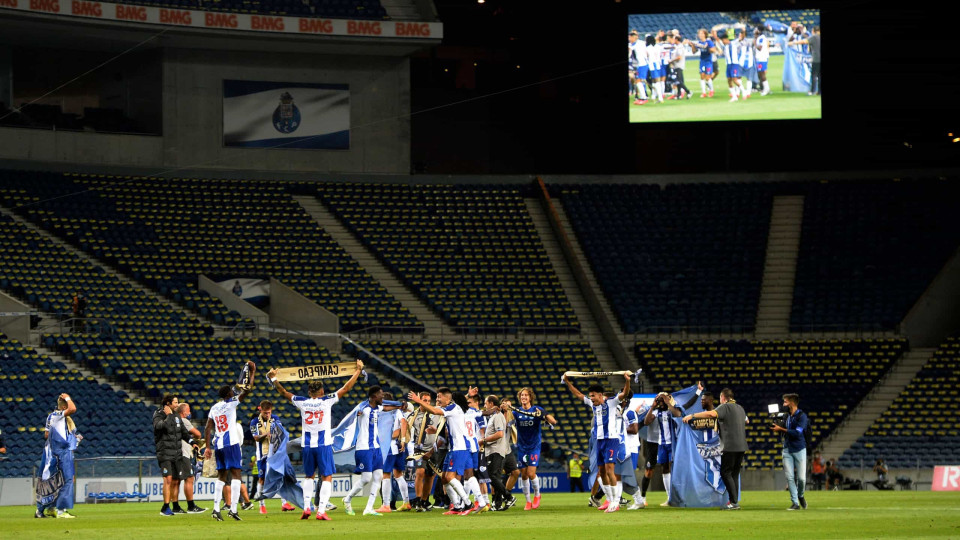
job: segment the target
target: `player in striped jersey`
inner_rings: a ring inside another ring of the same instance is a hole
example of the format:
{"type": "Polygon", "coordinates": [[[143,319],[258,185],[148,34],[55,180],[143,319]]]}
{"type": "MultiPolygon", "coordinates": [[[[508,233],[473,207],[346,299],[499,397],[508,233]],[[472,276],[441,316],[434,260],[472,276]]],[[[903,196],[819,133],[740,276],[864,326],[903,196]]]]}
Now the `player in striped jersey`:
{"type": "Polygon", "coordinates": [[[332,407],[353,388],[362,371],[363,362],[357,359],[357,369],[353,375],[334,395],[326,396],[322,381],[318,380],[310,381],[308,388],[308,397],[298,396],[286,390],[280,382],[276,380],[276,370],[268,371],[268,379],[281,396],[292,403],[301,412],[302,424],[302,450],[305,478],[301,483],[304,501],[304,509],[301,519],[308,519],[311,514],[311,503],[315,487],[315,476],[318,471],[321,477],[316,520],[330,520],[326,510],[332,489],[332,474],[336,471],[333,459],[331,425],[332,407]]]}
{"type": "Polygon", "coordinates": [[[455,508],[444,514],[449,515],[453,514],[466,515],[473,512],[473,508],[456,506],[468,502],[468,495],[458,476],[462,476],[468,468],[472,468],[465,435],[466,430],[464,415],[467,405],[465,397],[460,394],[454,395],[451,389],[447,387],[442,387],[437,390],[437,406],[430,405],[413,392],[408,393],[408,399],[420,405],[429,413],[442,415],[446,418],[447,440],[449,450],[443,462],[443,473],[442,480],[447,494],[455,508]]]}
{"type": "Polygon", "coordinates": [[[647,413],[644,419],[644,425],[650,425],[656,423],[659,431],[658,452],[655,462],[660,465],[665,489],[667,494],[667,500],[660,506],[668,506],[670,490],[671,470],[671,464],[673,460],[673,448],[677,427],[669,408],[672,398],[668,393],[662,392],[654,399],[654,404],[647,413]]]}
{"type": "Polygon", "coordinates": [[[473,465],[472,478],[476,484],[475,509],[480,512],[486,512],[491,510],[489,501],[487,497],[487,485],[489,481],[489,475],[487,469],[487,463],[482,444],[486,427],[486,419],[481,412],[479,390],[476,386],[468,390],[467,400],[468,408],[465,413],[465,424],[467,428],[469,441],[471,443],[472,461],[473,465]],[[473,448],[477,449],[473,453],[473,448]]]}
{"type": "Polygon", "coordinates": [[[625,397],[630,395],[630,374],[624,374],[625,384],[620,394],[610,398],[605,397],[603,388],[600,384],[591,385],[586,396],[578,390],[570,379],[564,377],[564,381],[575,398],[593,409],[596,432],[596,450],[599,476],[608,504],[605,510],[610,513],[619,510],[620,493],[616,490],[615,464],[620,445],[620,431],[618,427],[618,405],[625,397]]]}
{"type": "Polygon", "coordinates": [[[639,34],[636,30],[632,30],[628,35],[628,77],[630,84],[630,92],[635,98],[634,105],[642,105],[646,103],[647,98],[646,85],[646,81],[648,74],[648,61],[645,41],[639,40],[639,34]]]}
{"type": "MultiPolygon", "coordinates": [[[[402,410],[393,413],[393,422],[390,446],[383,469],[384,473],[381,485],[381,492],[382,506],[376,511],[382,513],[389,513],[393,511],[391,507],[392,501],[392,493],[393,479],[397,479],[403,503],[399,510],[403,512],[412,510],[409,501],[409,490],[403,477],[406,466],[406,447],[401,441],[407,437],[408,427],[407,420],[402,410]]],[[[391,393],[385,393],[384,399],[392,402],[394,398],[391,393]]]]}
{"type": "Polygon", "coordinates": [[[213,518],[218,521],[224,521],[219,511],[222,494],[228,475],[231,479],[230,484],[230,509],[227,515],[237,521],[242,521],[237,512],[237,507],[240,496],[242,459],[241,448],[242,440],[237,440],[235,425],[237,424],[236,411],[238,405],[245,400],[253,386],[255,379],[256,365],[249,360],[250,377],[251,385],[241,390],[240,395],[235,395],[233,386],[225,385],[219,388],[218,393],[221,400],[211,407],[205,429],[205,437],[206,443],[205,460],[215,455],[217,466],[218,478],[215,484],[213,518]]]}
{"type": "Polygon", "coordinates": [[[743,60],[743,54],[742,43],[737,40],[731,40],[728,31],[720,31],[719,36],[724,47],[724,54],[726,61],[726,75],[729,92],[731,97],[729,101],[734,102],[739,101],[739,97],[742,89],[741,76],[741,68],[743,60]]]}
{"type": "Polygon", "coordinates": [[[758,77],[761,87],[761,95],[766,95],[770,94],[769,83],[767,79],[767,68],[770,54],[769,47],[769,39],[763,33],[762,27],[757,27],[754,32],[755,36],[754,44],[755,50],[755,58],[758,77]]]}
{"type": "Polygon", "coordinates": [[[648,59],[648,64],[651,89],[651,100],[662,102],[664,97],[660,91],[659,79],[660,81],[662,67],[660,49],[656,37],[649,35],[646,38],[646,48],[648,59]]]}
{"type": "Polygon", "coordinates": [[[746,30],[742,28],[737,28],[737,40],[740,44],[741,50],[742,68],[741,77],[746,79],[746,84],[742,86],[743,94],[743,99],[748,99],[751,94],[753,86],[753,80],[750,74],[754,68],[755,60],[754,50],[755,49],[752,38],[748,38],[746,34],[746,30]]]}
{"type": "Polygon", "coordinates": [[[368,399],[357,412],[356,428],[357,436],[355,451],[356,474],[361,474],[361,482],[355,483],[351,490],[343,500],[345,513],[349,515],[355,515],[351,504],[352,498],[360,493],[368,484],[371,488],[363,515],[370,516],[382,516],[373,508],[377,495],[377,490],[374,486],[380,486],[383,475],[383,457],[378,432],[378,422],[380,413],[398,409],[396,405],[383,405],[384,393],[380,386],[373,386],[367,389],[368,399]]]}

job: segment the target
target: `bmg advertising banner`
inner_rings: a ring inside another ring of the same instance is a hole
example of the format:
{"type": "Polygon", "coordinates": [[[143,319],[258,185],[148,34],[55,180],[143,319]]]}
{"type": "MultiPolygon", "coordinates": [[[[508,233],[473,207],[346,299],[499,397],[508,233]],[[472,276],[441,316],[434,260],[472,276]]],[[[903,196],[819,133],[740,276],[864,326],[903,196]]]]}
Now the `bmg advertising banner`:
{"type": "Polygon", "coordinates": [[[350,97],[348,84],[322,84],[224,80],[223,89],[223,146],[238,147],[317,149],[349,149],[350,139],[350,97]]]}

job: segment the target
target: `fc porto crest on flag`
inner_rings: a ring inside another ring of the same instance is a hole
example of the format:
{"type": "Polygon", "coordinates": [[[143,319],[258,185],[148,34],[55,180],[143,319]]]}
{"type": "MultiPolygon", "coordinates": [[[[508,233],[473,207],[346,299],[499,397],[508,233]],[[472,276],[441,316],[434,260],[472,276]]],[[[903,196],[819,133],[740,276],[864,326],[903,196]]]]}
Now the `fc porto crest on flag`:
{"type": "Polygon", "coordinates": [[[280,102],[273,114],[272,120],[274,128],[279,132],[285,134],[293,133],[301,125],[301,114],[299,108],[295,105],[293,96],[288,92],[283,92],[280,97],[280,102]]]}

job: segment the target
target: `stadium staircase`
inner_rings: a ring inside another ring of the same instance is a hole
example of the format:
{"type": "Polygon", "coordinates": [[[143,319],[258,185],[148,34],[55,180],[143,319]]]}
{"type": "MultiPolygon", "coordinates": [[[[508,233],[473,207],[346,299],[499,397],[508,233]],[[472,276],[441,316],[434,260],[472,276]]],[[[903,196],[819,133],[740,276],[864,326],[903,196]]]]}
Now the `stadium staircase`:
{"type": "Polygon", "coordinates": [[[767,245],[763,279],[758,307],[755,333],[757,337],[784,337],[789,334],[790,319],[797,260],[802,227],[804,200],[802,195],[796,196],[775,196],[773,202],[767,245]]]}
{"type": "Polygon", "coordinates": [[[317,224],[324,230],[355,260],[406,309],[424,325],[424,338],[437,339],[457,336],[457,332],[439,317],[385,267],[377,257],[372,253],[314,196],[295,195],[291,198],[297,201],[317,224]]]}
{"type": "Polygon", "coordinates": [[[909,384],[933,355],[937,348],[920,348],[905,352],[900,359],[876,385],[873,389],[832,433],[823,443],[821,453],[827,459],[837,459],[858,440],[891,405],[900,394],[909,384]]]}
{"type": "Polygon", "coordinates": [[[526,198],[525,202],[529,213],[546,252],[550,259],[551,264],[575,313],[580,325],[582,335],[588,341],[602,368],[607,371],[613,371],[619,369],[612,352],[602,336],[600,330],[593,317],[571,271],[563,256],[561,248],[556,236],[550,226],[549,220],[539,199],[526,198]]]}

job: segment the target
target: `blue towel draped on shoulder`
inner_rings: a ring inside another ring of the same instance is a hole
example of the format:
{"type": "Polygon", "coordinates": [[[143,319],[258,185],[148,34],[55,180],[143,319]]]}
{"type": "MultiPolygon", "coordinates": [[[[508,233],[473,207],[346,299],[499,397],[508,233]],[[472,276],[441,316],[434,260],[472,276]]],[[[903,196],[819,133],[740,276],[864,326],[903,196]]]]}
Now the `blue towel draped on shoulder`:
{"type": "Polygon", "coordinates": [[[302,490],[297,481],[295,472],[287,451],[287,446],[289,442],[289,436],[286,430],[281,426],[275,425],[271,436],[278,438],[273,444],[273,454],[268,457],[262,490],[262,497],[270,498],[278,494],[283,498],[301,508],[304,506],[302,490]]]}

